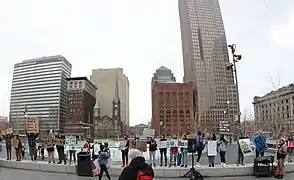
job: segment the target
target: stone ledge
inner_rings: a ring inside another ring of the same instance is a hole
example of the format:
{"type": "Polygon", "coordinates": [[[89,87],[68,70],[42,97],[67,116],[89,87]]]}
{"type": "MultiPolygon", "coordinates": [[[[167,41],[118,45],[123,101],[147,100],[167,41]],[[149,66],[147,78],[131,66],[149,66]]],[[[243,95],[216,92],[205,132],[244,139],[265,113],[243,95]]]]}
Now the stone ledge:
{"type": "MultiPolygon", "coordinates": [[[[76,170],[75,166],[66,165],[62,165],[48,164],[44,162],[37,162],[23,161],[19,162],[2,160],[0,158],[0,167],[25,170],[34,171],[50,172],[54,173],[75,174],[76,170]]],[[[253,173],[253,164],[248,164],[245,166],[240,166],[238,167],[234,165],[229,165],[225,168],[219,167],[210,168],[206,166],[199,168],[195,169],[200,172],[203,176],[207,177],[211,177],[240,176],[251,176],[253,173]]],[[[156,178],[176,178],[181,177],[188,172],[189,168],[185,168],[173,167],[169,168],[161,167],[155,167],[154,170],[156,178]]],[[[123,168],[117,165],[115,165],[109,169],[109,173],[115,177],[119,176],[123,168]]],[[[294,163],[286,164],[286,172],[294,172],[294,163]]]]}

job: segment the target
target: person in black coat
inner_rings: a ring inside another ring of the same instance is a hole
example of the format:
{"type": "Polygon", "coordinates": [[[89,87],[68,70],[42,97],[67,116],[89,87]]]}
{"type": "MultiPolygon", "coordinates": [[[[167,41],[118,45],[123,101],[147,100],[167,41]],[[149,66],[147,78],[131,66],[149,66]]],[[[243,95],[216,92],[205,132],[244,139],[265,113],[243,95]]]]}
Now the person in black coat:
{"type": "MultiPolygon", "coordinates": [[[[124,168],[118,180],[137,180],[137,176],[141,174],[142,176],[146,176],[150,178],[151,179],[153,179],[154,175],[154,172],[151,166],[146,163],[144,157],[142,157],[142,153],[139,150],[135,149],[131,149],[129,153],[129,158],[131,161],[132,162],[128,166],[124,168]]],[[[144,178],[147,179],[149,178],[144,178]]]]}

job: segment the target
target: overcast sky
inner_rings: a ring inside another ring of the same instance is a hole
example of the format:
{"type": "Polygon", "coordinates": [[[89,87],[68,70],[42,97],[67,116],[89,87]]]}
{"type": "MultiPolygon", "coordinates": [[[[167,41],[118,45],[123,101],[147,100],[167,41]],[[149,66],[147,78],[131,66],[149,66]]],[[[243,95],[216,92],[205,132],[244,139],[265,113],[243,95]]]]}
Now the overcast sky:
{"type": "MultiPolygon", "coordinates": [[[[9,109],[9,100],[14,64],[27,59],[60,54],[66,57],[73,65],[72,76],[89,76],[93,68],[107,68],[122,67],[129,78],[130,84],[130,119],[131,125],[150,122],[151,114],[151,95],[150,88],[151,78],[156,69],[163,65],[171,69],[180,83],[183,78],[183,68],[180,27],[178,13],[177,0],[31,0],[0,0],[0,80],[1,84],[0,93],[0,114],[8,115],[9,109]]],[[[249,113],[253,111],[252,100],[255,95],[262,95],[272,90],[271,76],[277,86],[280,79],[280,86],[292,83],[294,79],[293,71],[294,63],[293,59],[294,31],[294,0],[220,0],[228,43],[237,43],[237,52],[242,54],[243,58],[238,64],[240,88],[241,110],[249,113]]]]}

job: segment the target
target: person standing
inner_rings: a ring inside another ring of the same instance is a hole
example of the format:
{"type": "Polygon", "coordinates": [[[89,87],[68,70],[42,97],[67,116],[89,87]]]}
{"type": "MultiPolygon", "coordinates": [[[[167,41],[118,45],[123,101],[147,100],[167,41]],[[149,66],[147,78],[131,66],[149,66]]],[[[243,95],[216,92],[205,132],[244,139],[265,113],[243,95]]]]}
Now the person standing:
{"type": "Polygon", "coordinates": [[[7,134],[5,138],[6,142],[5,141],[6,146],[7,158],[7,160],[11,160],[11,152],[12,148],[11,150],[12,146],[12,138],[10,134],[7,134]]]}
{"type": "Polygon", "coordinates": [[[98,154],[99,154],[98,157],[98,162],[100,167],[99,180],[102,180],[103,173],[105,172],[107,177],[109,180],[111,179],[108,171],[107,165],[107,161],[110,157],[110,154],[105,151],[105,149],[104,145],[101,144],[100,146],[100,150],[98,154]]]}
{"type": "Polygon", "coordinates": [[[49,165],[52,161],[55,165],[54,154],[54,146],[53,139],[51,135],[50,134],[47,140],[47,145],[48,159],[49,159],[48,161],[49,165]]]}
{"type": "Polygon", "coordinates": [[[36,138],[37,138],[39,134],[37,133],[38,134],[30,133],[26,132],[27,138],[28,139],[29,151],[31,158],[32,161],[36,161],[37,159],[37,155],[36,142],[36,138]]]}
{"type": "Polygon", "coordinates": [[[202,154],[203,148],[204,147],[203,140],[202,133],[199,131],[196,137],[196,143],[195,147],[197,154],[196,167],[201,167],[200,160],[202,154]]]}
{"type": "MultiPolygon", "coordinates": [[[[164,157],[165,163],[165,167],[167,167],[167,147],[165,148],[159,148],[160,154],[160,166],[164,165],[163,164],[163,155],[164,157]]],[[[165,141],[166,143],[167,139],[165,138],[165,134],[161,134],[161,137],[159,141],[165,141]]]]}
{"type": "MultiPolygon", "coordinates": [[[[59,158],[59,162],[56,164],[62,164],[62,161],[64,161],[64,165],[66,165],[66,158],[64,152],[64,144],[58,144],[57,146],[56,144],[56,148],[58,153],[59,158]]],[[[65,138],[65,137],[60,135],[59,134],[58,139],[64,140],[65,138]]]]}
{"type": "Polygon", "coordinates": [[[277,167],[277,171],[276,178],[281,179],[282,179],[285,173],[284,171],[285,163],[284,165],[285,161],[285,160],[287,153],[287,148],[285,144],[285,140],[283,138],[279,140],[279,146],[277,152],[277,158],[278,162],[277,167]]]}
{"type": "Polygon", "coordinates": [[[157,144],[154,138],[151,137],[149,141],[146,143],[149,144],[149,151],[150,163],[151,168],[153,164],[154,167],[156,167],[155,161],[155,157],[157,148],[157,144]]]}
{"type": "MultiPolygon", "coordinates": [[[[181,167],[187,167],[187,160],[188,148],[181,148],[181,167]]],[[[185,134],[183,134],[183,140],[187,140],[187,135],[185,134]]]]}
{"type": "Polygon", "coordinates": [[[122,158],[122,167],[128,166],[128,155],[130,142],[127,135],[125,134],[124,134],[123,138],[124,142],[125,140],[126,142],[125,146],[123,150],[121,150],[122,158]]]}
{"type": "MultiPolygon", "coordinates": [[[[244,166],[244,155],[241,149],[239,141],[237,141],[238,151],[238,160],[237,165],[238,167],[241,163],[242,166],[244,166]]],[[[241,133],[241,137],[238,139],[246,139],[241,133]]]]}
{"type": "Polygon", "coordinates": [[[294,151],[294,147],[293,146],[294,141],[293,137],[289,136],[288,137],[286,141],[287,146],[288,158],[288,163],[292,162],[292,156],[294,151]]]}
{"type": "MultiPolygon", "coordinates": [[[[208,156],[209,167],[214,167],[215,163],[215,156],[208,156]]],[[[210,138],[209,138],[207,142],[206,140],[206,146],[208,143],[208,141],[216,141],[217,139],[216,140],[216,135],[214,134],[212,134],[210,138]]]]}
{"type": "Polygon", "coordinates": [[[110,149],[108,143],[109,142],[104,142],[104,147],[106,152],[110,154],[110,149]]]}
{"type": "Polygon", "coordinates": [[[0,151],[2,151],[2,137],[0,135],[0,151]]]}
{"type": "Polygon", "coordinates": [[[13,145],[15,149],[16,159],[16,161],[21,161],[21,152],[22,144],[18,134],[17,133],[13,139],[13,145]]]}
{"type": "Polygon", "coordinates": [[[176,134],[174,134],[173,136],[173,140],[177,143],[172,147],[170,149],[170,162],[169,167],[173,166],[172,165],[176,166],[177,164],[176,160],[177,162],[178,149],[178,145],[177,147],[178,143],[178,139],[176,134]]]}
{"type": "Polygon", "coordinates": [[[93,146],[93,150],[92,157],[93,163],[97,158],[98,160],[99,153],[99,149],[100,149],[97,141],[95,141],[93,146]]]}
{"type": "Polygon", "coordinates": [[[221,165],[219,166],[224,167],[226,166],[226,157],[225,159],[227,148],[228,142],[225,138],[224,135],[220,135],[220,138],[218,142],[217,143],[220,155],[221,165]]]}
{"type": "MultiPolygon", "coordinates": [[[[69,165],[71,165],[72,161],[73,158],[74,164],[76,164],[76,147],[75,147],[72,145],[70,145],[69,154],[69,165]]],[[[76,143],[77,145],[77,140],[76,143]]]]}

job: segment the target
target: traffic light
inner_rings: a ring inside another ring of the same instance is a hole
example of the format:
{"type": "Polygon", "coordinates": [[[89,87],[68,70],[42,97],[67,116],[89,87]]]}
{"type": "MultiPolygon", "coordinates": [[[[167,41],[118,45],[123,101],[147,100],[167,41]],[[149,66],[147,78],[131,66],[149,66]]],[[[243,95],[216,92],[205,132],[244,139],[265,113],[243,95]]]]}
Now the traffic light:
{"type": "Polygon", "coordinates": [[[160,125],[162,128],[164,124],[163,121],[160,121],[160,125]]]}

